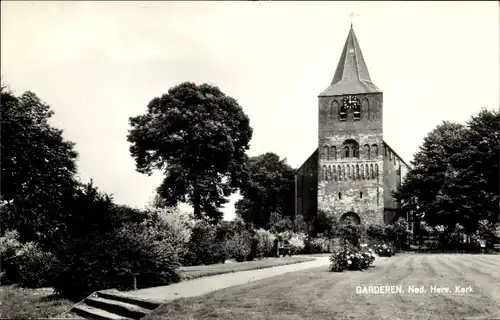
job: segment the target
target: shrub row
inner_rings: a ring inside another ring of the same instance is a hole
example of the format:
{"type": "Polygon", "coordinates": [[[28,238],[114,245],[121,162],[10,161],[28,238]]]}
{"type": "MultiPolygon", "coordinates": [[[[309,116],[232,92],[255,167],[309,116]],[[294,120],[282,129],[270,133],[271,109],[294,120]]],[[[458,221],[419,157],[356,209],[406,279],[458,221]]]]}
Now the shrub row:
{"type": "Polygon", "coordinates": [[[24,287],[34,288],[48,286],[50,283],[51,274],[55,264],[55,258],[51,253],[42,251],[38,245],[32,242],[22,243],[19,240],[19,235],[17,231],[7,231],[4,236],[0,238],[0,251],[2,259],[0,275],[0,280],[2,284],[18,284],[24,287]]]}

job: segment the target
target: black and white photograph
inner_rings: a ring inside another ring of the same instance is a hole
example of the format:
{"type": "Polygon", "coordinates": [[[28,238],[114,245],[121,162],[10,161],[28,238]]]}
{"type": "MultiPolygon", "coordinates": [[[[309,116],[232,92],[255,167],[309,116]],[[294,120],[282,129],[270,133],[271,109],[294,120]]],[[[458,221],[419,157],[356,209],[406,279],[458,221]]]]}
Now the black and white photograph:
{"type": "Polygon", "coordinates": [[[1,1],[0,211],[0,319],[209,320],[337,320],[357,319],[384,320],[500,320],[500,4],[496,1],[1,1]]]}

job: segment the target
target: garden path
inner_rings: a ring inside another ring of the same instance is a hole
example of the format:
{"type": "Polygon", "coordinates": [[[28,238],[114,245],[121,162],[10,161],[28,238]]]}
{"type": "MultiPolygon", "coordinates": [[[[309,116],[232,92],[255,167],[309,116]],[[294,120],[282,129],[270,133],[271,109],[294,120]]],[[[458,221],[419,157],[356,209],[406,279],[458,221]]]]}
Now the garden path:
{"type": "Polygon", "coordinates": [[[119,295],[138,299],[164,303],[172,300],[203,295],[214,291],[255,281],[291,272],[320,267],[328,267],[329,263],[329,256],[310,256],[316,259],[311,261],[262,269],[243,271],[205,277],[189,280],[169,285],[142,289],[135,291],[123,292],[119,292],[119,295]]]}

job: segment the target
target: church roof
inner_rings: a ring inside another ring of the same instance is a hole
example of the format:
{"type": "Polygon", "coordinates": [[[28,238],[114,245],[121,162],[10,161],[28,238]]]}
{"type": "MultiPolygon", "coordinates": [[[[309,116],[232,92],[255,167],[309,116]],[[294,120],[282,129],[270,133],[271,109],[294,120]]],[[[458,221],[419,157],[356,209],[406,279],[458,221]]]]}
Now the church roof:
{"type": "Polygon", "coordinates": [[[320,96],[331,96],[348,94],[367,93],[371,93],[382,92],[379,88],[372,83],[367,66],[364,59],[358,42],[352,26],[352,24],[342,52],[334,77],[329,87],[320,94],[320,96]]]}

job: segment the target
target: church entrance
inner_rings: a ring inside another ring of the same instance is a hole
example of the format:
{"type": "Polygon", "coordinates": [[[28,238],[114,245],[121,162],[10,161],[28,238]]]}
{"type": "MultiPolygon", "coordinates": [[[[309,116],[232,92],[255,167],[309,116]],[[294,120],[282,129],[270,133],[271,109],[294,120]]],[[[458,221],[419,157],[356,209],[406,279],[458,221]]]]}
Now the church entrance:
{"type": "Polygon", "coordinates": [[[353,212],[347,212],[341,216],[340,221],[342,223],[346,223],[360,225],[361,223],[360,217],[355,213],[353,212]]]}

